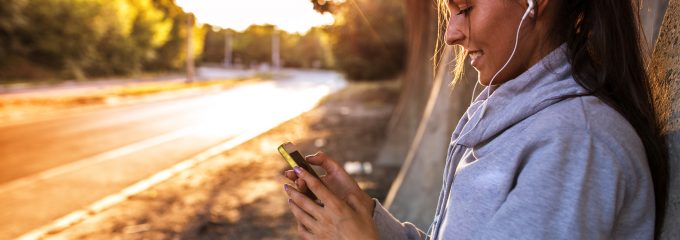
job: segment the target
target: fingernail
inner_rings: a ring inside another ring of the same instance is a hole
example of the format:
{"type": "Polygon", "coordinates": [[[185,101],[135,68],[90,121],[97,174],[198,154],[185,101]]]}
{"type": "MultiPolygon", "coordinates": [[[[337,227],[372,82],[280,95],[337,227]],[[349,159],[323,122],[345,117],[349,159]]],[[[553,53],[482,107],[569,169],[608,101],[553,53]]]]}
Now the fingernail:
{"type": "Polygon", "coordinates": [[[288,201],[289,205],[290,204],[292,203],[292,199],[289,198],[288,201]]]}
{"type": "Polygon", "coordinates": [[[288,192],[289,186],[288,188],[288,184],[284,184],[284,191],[288,192]]]}
{"type": "Polygon", "coordinates": [[[299,166],[295,166],[293,169],[294,170],[296,174],[300,174],[301,172],[301,168],[299,166]]]}

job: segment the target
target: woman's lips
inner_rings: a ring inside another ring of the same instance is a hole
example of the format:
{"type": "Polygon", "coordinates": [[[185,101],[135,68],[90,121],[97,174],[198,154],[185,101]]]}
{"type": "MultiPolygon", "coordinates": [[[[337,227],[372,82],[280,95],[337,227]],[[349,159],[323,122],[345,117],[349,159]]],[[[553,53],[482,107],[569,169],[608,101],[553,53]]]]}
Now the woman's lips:
{"type": "Polygon", "coordinates": [[[484,52],[480,50],[476,51],[471,51],[468,53],[471,59],[471,65],[476,68],[478,68],[480,58],[484,55],[484,52]]]}

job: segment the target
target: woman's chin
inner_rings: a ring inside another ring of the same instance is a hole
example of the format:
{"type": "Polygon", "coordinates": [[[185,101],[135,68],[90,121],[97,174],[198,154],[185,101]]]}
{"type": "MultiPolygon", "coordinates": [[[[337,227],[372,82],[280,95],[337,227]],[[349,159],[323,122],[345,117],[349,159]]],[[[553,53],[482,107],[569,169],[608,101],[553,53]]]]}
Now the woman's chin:
{"type": "Polygon", "coordinates": [[[481,76],[479,77],[478,78],[478,83],[483,86],[489,86],[490,80],[490,78],[482,78],[481,76]]]}
{"type": "Polygon", "coordinates": [[[486,75],[483,73],[478,71],[478,83],[484,86],[497,85],[499,85],[507,81],[507,80],[504,79],[504,76],[500,75],[493,79],[493,83],[492,80],[493,75],[486,75]]]}

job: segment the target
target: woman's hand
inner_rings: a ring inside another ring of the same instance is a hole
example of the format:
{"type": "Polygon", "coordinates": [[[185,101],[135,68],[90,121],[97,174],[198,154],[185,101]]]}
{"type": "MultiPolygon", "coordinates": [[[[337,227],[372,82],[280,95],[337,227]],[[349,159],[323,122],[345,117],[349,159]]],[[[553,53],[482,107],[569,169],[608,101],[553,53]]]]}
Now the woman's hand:
{"type": "Polygon", "coordinates": [[[298,232],[303,239],[378,239],[377,231],[372,219],[372,209],[369,211],[363,204],[355,194],[349,193],[346,201],[339,198],[317,179],[313,176],[297,166],[295,170],[299,179],[304,180],[307,186],[319,199],[323,206],[321,206],[288,184],[284,185],[284,189],[289,196],[289,206],[298,223],[298,232]]]}
{"type": "MultiPolygon", "coordinates": [[[[330,158],[323,152],[319,152],[314,155],[306,156],[306,161],[313,165],[321,166],[326,171],[326,175],[321,176],[321,180],[329,190],[346,203],[349,203],[348,199],[351,194],[357,197],[360,205],[372,214],[375,204],[372,198],[361,189],[353,178],[336,162],[330,158]]],[[[303,179],[299,179],[293,170],[288,170],[283,174],[292,181],[294,181],[298,189],[302,192],[306,191],[307,187],[305,182],[303,179]]]]}

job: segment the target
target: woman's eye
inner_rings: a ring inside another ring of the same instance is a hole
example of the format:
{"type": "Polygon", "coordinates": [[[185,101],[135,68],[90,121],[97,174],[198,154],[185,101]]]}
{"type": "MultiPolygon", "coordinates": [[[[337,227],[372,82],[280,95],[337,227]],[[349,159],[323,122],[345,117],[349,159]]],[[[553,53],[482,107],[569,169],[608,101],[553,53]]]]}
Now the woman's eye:
{"type": "Polygon", "coordinates": [[[472,6],[468,6],[470,7],[467,7],[463,9],[462,9],[455,15],[460,15],[464,14],[466,15],[472,10],[472,6]]]}

